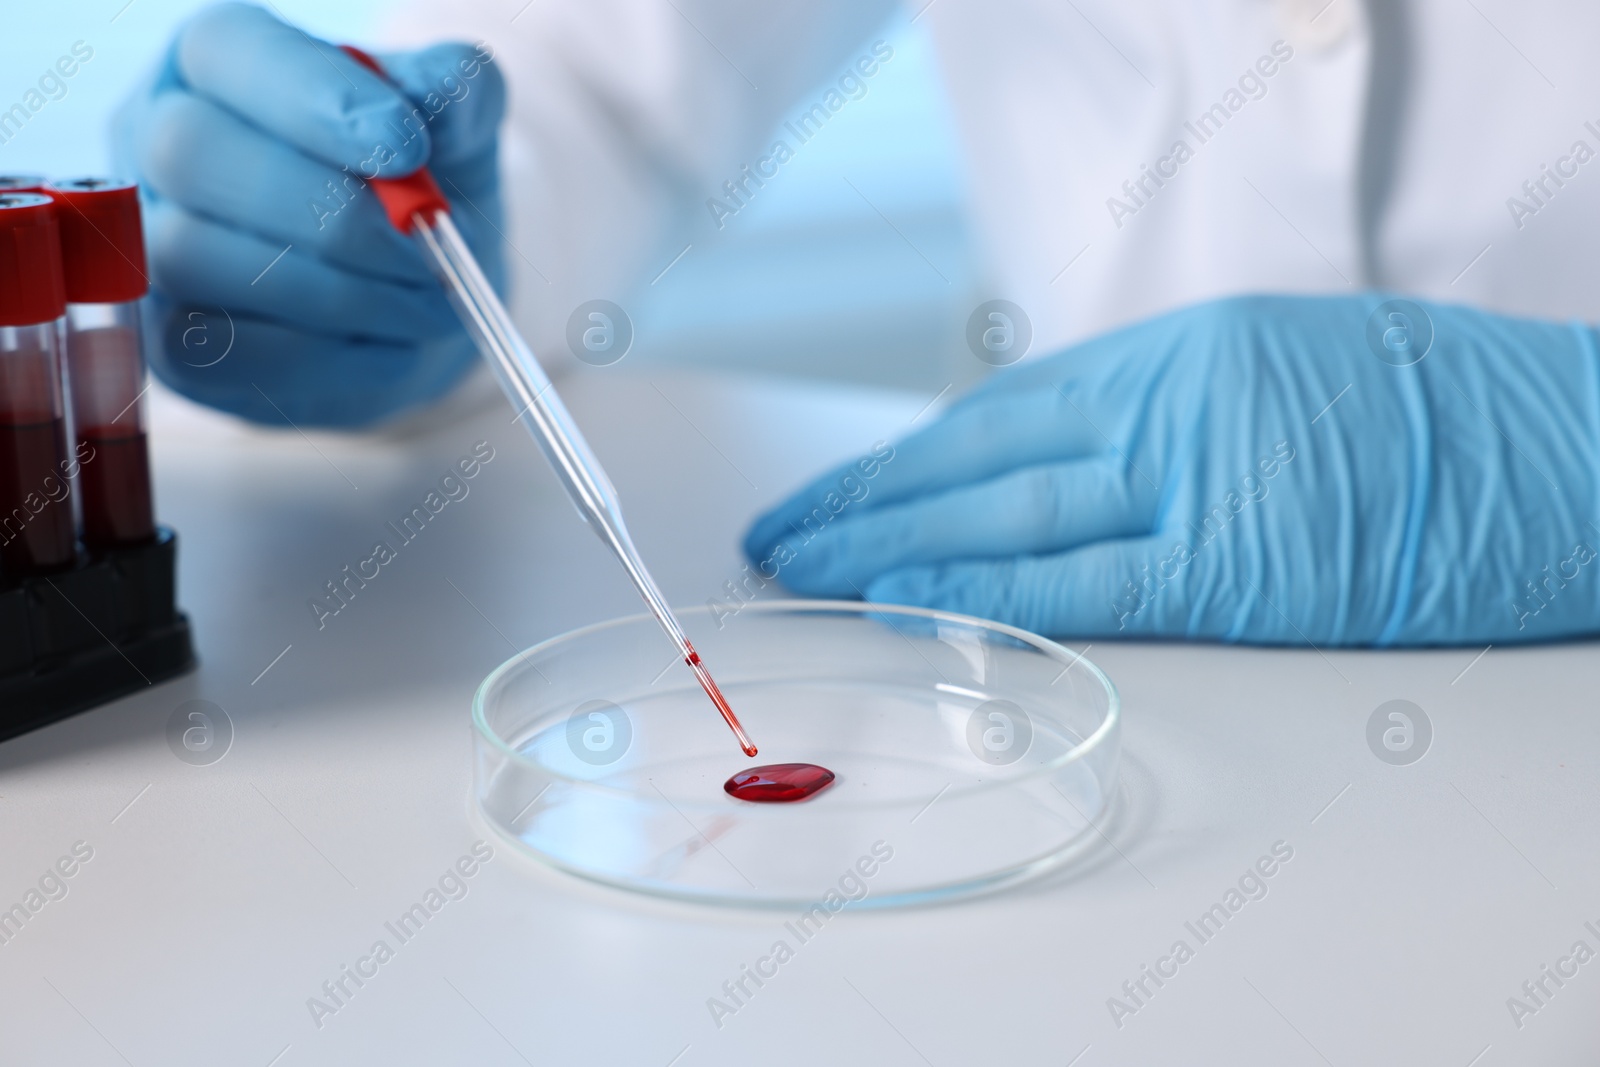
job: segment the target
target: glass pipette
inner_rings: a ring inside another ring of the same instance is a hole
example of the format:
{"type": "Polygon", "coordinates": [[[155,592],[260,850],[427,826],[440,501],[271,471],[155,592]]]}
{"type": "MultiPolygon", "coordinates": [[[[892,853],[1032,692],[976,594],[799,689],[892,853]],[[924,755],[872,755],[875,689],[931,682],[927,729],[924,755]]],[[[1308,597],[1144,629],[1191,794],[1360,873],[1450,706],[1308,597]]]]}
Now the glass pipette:
{"type": "MultiPolygon", "coordinates": [[[[583,518],[617,557],[648,606],[734,734],[746,756],[755,756],[757,751],[647,570],[624,524],[615,489],[486,277],[450,216],[449,204],[425,167],[404,178],[368,180],[394,227],[416,239],[480,352],[490,364],[504,393],[519,413],[518,418],[535,439],[583,518]]],[[[349,45],[343,49],[360,63],[382,76],[381,67],[371,56],[349,45]]]]}

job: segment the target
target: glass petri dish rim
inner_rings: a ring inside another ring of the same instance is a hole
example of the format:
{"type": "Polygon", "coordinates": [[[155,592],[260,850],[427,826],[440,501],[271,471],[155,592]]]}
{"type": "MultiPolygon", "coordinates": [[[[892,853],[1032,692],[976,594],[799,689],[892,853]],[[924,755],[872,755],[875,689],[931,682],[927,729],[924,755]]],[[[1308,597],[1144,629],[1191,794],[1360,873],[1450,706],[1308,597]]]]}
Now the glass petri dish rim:
{"type": "MultiPolygon", "coordinates": [[[[849,903],[849,910],[882,911],[941,904],[998,893],[1061,868],[1095,845],[1097,828],[1091,822],[1055,850],[1034,857],[1014,867],[995,869],[975,875],[950,879],[882,895],[871,895],[849,903]]],[[[768,912],[792,908],[804,908],[817,901],[815,895],[791,895],[752,896],[736,893],[686,889],[658,882],[643,882],[610,875],[572,863],[529,844],[491,816],[483,815],[491,832],[541,863],[566,875],[620,891],[699,906],[729,907],[768,912]]],[[[1107,797],[1106,809],[1116,802],[1115,797],[1107,797]]]]}
{"type": "MultiPolygon", "coordinates": [[[[935,609],[860,601],[775,599],[746,602],[740,613],[844,613],[853,615],[892,614],[951,622],[1012,637],[1063,662],[1066,668],[1085,666],[1106,694],[1108,703],[1103,719],[1093,732],[1067,752],[1018,776],[950,789],[951,796],[962,796],[992,790],[1001,790],[1052,773],[1078,760],[1102,744],[1120,723],[1120,693],[1108,676],[1088,658],[1048,638],[1001,622],[935,609]]],[[[488,675],[473,694],[472,719],[475,732],[510,760],[553,779],[624,798],[638,795],[632,790],[566,774],[547,764],[532,760],[511,746],[487,724],[485,706],[488,693],[506,675],[531,656],[557,644],[642,621],[656,622],[648,611],[593,623],[547,638],[502,663],[488,675]]],[[[710,613],[706,606],[674,611],[681,618],[710,613]]],[[[894,805],[896,801],[880,801],[878,805],[894,805]]]]}

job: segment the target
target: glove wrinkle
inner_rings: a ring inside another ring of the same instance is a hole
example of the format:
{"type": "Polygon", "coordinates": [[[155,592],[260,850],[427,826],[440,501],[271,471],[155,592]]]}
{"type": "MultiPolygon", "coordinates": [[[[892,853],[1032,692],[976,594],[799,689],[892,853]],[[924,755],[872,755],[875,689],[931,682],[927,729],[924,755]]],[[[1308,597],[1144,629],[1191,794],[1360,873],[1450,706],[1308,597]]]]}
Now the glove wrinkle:
{"type": "Polygon", "coordinates": [[[1397,588],[1388,620],[1374,642],[1379,648],[1392,645],[1407,623],[1417,574],[1419,555],[1433,489],[1434,441],[1432,418],[1422,391],[1420,366],[1396,367],[1396,391],[1401,399],[1406,417],[1406,430],[1411,446],[1410,453],[1409,488],[1404,539],[1399,559],[1394,564],[1397,588]]]}

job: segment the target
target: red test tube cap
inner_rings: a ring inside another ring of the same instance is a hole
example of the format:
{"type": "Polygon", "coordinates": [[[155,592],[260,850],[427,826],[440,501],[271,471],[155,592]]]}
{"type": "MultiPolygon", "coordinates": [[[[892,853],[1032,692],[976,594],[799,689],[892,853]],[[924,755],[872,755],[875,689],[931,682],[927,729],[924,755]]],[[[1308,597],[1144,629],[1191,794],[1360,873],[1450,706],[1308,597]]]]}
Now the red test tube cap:
{"type": "Polygon", "coordinates": [[[23,326],[53,321],[64,314],[66,301],[64,288],[60,241],[55,209],[50,196],[35,193],[0,193],[0,326],[23,326]]]}
{"type": "Polygon", "coordinates": [[[40,175],[14,174],[8,175],[0,173],[0,193],[11,192],[45,192],[47,184],[46,179],[40,175]]]}
{"type": "Polygon", "coordinates": [[[86,178],[50,183],[49,190],[57,202],[61,247],[67,300],[72,303],[117,303],[140,299],[149,289],[139,199],[136,185],[94,178],[86,178]]]}

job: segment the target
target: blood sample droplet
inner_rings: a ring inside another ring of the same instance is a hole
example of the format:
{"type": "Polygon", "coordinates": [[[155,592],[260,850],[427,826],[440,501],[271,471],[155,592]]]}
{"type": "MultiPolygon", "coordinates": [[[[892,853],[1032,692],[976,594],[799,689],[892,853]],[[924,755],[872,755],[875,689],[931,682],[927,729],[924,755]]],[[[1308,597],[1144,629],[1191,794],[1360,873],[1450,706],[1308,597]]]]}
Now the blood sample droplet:
{"type": "Polygon", "coordinates": [[[724,789],[729,795],[742,800],[765,803],[778,803],[802,800],[816,794],[834,781],[836,775],[831,771],[818,765],[802,763],[788,763],[754,767],[736,774],[725,782],[724,789]]]}

